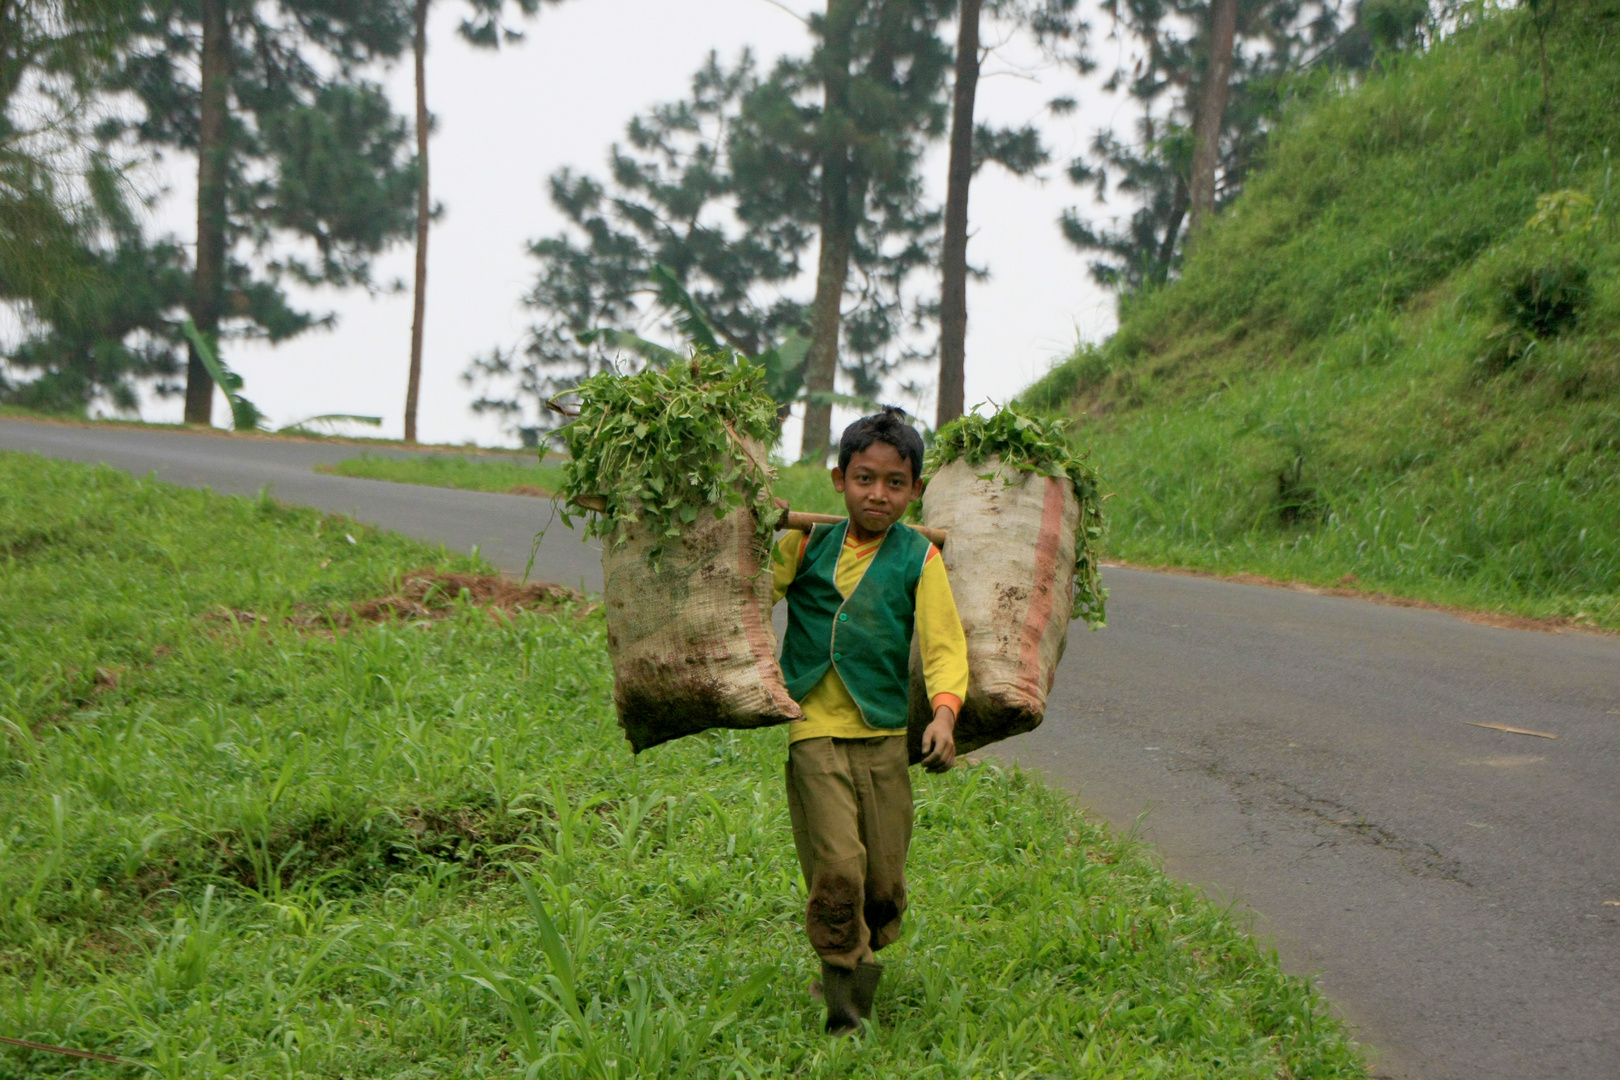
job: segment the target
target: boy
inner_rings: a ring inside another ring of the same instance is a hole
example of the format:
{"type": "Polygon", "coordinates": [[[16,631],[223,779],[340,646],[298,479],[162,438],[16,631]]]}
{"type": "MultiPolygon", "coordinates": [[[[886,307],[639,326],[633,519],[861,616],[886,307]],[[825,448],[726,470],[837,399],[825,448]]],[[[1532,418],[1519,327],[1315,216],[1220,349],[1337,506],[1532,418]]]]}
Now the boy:
{"type": "Polygon", "coordinates": [[[790,605],[781,664],[789,692],[801,705],[805,718],[790,725],[786,783],[795,844],[809,892],[805,930],[821,961],[821,986],[830,1034],[854,1031],[869,1015],[882,968],[874,954],[897,938],[906,901],[904,866],[914,819],[906,743],[911,642],[915,630],[933,717],[922,738],[923,765],[935,773],[950,769],[955,759],[954,722],[969,680],[964,636],[938,548],[898,520],[911,501],[922,494],[923,441],[897,408],[855,421],[842,435],[832,481],[847,503],[848,523],[788,532],[773,549],[774,597],[790,605]]]}

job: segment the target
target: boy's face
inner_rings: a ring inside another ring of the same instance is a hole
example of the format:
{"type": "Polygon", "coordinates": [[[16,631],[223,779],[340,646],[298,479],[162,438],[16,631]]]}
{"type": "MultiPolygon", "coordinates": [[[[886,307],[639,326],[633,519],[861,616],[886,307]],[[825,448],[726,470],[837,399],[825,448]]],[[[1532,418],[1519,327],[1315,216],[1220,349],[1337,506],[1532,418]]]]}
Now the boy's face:
{"type": "Polygon", "coordinates": [[[911,465],[892,445],[875,441],[870,447],[853,455],[846,470],[835,467],[831,470],[833,485],[844,497],[852,528],[858,540],[882,534],[903,514],[910,502],[922,494],[921,480],[913,476],[911,465]]]}

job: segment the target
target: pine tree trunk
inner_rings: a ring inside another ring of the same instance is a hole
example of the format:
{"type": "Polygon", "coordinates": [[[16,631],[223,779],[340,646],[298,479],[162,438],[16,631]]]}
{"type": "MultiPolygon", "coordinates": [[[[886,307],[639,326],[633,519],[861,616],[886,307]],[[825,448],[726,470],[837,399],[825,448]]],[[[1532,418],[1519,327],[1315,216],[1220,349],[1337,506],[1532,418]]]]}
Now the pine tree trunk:
{"type": "Polygon", "coordinates": [[[1554,136],[1553,109],[1551,95],[1551,83],[1552,79],[1545,42],[1547,30],[1555,12],[1555,5],[1543,0],[1532,5],[1538,38],[1542,87],[1543,93],[1543,114],[1546,148],[1552,175],[1552,189],[1560,189],[1559,171],[1554,136]]]}
{"type": "MultiPolygon", "coordinates": [[[[828,0],[822,56],[824,93],[821,154],[820,235],[816,290],[810,317],[811,340],[805,363],[805,393],[831,393],[835,389],[841,328],[841,309],[855,230],[864,202],[864,189],[858,184],[846,127],[849,122],[848,97],[853,32],[858,0],[828,0]]],[[[821,463],[831,442],[831,405],[807,401],[800,456],[805,460],[821,463]]]]}
{"type": "Polygon", "coordinates": [[[1195,120],[1194,158],[1190,188],[1191,193],[1189,242],[1196,242],[1203,224],[1213,215],[1215,200],[1215,179],[1226,105],[1228,101],[1237,15],[1237,0],[1212,0],[1208,61],[1195,120]]]}
{"type": "Polygon", "coordinates": [[[981,0],[960,0],[953,109],[942,256],[943,265],[941,304],[940,372],[936,417],[936,430],[962,415],[965,404],[965,337],[967,322],[966,289],[967,264],[966,253],[970,185],[973,174],[973,143],[975,99],[980,67],[979,32],[981,0]]]}
{"type": "MultiPolygon", "coordinates": [[[[226,0],[202,0],[202,38],[198,163],[197,243],[193,287],[192,318],[201,335],[210,342],[217,341],[221,314],[225,268],[226,178],[229,152],[227,107],[230,41],[226,0]]],[[[194,346],[189,346],[184,417],[186,424],[211,425],[214,383],[194,346]]]]}
{"type": "Polygon", "coordinates": [[[1186,185],[1178,179],[1172,206],[1172,213],[1166,229],[1166,234],[1159,251],[1156,263],[1152,270],[1152,279],[1155,284],[1164,284],[1168,278],[1181,225],[1188,209],[1189,199],[1186,185]]]}
{"type": "Polygon", "coordinates": [[[420,182],[417,205],[416,240],[413,317],[407,394],[404,421],[404,438],[407,443],[417,443],[417,417],[423,348],[426,296],[428,243],[431,212],[428,151],[429,125],[425,80],[425,64],[428,0],[416,0],[414,46],[416,102],[416,135],[420,182]]]}
{"type": "MultiPolygon", "coordinates": [[[[811,343],[805,357],[805,388],[807,393],[831,393],[835,388],[841,328],[841,305],[848,272],[854,229],[850,204],[849,163],[824,161],[820,221],[820,243],[816,291],[811,310],[811,343]]],[[[831,404],[807,402],[802,442],[802,458],[819,464],[831,443],[831,404]]]]}

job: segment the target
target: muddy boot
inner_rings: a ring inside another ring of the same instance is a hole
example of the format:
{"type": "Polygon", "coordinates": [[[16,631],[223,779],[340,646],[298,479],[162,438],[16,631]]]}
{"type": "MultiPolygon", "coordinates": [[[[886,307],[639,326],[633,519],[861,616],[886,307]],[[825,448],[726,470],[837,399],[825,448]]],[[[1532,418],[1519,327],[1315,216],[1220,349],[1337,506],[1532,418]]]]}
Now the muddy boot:
{"type": "Polygon", "coordinates": [[[833,1035],[847,1034],[859,1028],[861,1015],[858,1011],[854,1001],[857,979],[856,971],[823,962],[821,966],[821,984],[824,1001],[827,1007],[826,1032],[833,1035]]]}
{"type": "Polygon", "coordinates": [[[853,1003],[858,1014],[863,1021],[872,1017],[875,995],[883,970],[883,964],[873,961],[860,961],[857,966],[854,977],[853,1003]]]}

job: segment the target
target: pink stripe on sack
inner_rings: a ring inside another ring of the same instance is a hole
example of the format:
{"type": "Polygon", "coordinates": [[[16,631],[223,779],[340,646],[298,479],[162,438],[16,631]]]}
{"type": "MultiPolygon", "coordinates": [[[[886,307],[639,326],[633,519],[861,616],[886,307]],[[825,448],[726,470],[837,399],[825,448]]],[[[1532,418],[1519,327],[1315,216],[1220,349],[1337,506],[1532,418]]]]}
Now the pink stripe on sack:
{"type": "Polygon", "coordinates": [[[1059,480],[1046,476],[1042,519],[1036,547],[1036,556],[1030,604],[1021,632],[1018,689],[1028,696],[1028,706],[1037,712],[1043,709],[1048,687],[1040,672],[1040,645],[1047,631],[1052,613],[1055,588],[1055,567],[1064,511],[1064,492],[1059,480]]]}
{"type": "Polygon", "coordinates": [[[802,719],[802,712],[787,692],[773,648],[764,626],[757,597],[752,595],[758,587],[759,565],[755,555],[755,540],[752,529],[745,527],[739,529],[738,573],[749,596],[744,604],[741,619],[745,637],[749,644],[762,685],[778,711],[792,720],[802,719]]]}

